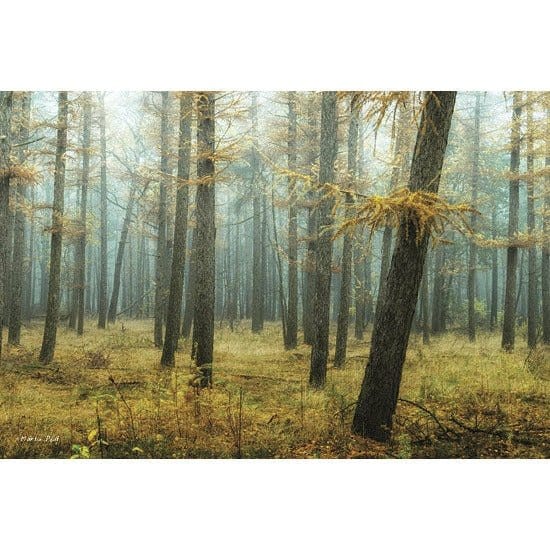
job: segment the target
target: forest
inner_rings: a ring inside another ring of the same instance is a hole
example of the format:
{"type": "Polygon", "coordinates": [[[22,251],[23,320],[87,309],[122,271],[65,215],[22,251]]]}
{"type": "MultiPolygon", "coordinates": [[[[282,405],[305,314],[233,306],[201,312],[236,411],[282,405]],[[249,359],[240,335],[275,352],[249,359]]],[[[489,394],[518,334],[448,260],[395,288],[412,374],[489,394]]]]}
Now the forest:
{"type": "Polygon", "coordinates": [[[550,458],[550,91],[170,91],[1,91],[0,100],[0,458],[550,458]]]}

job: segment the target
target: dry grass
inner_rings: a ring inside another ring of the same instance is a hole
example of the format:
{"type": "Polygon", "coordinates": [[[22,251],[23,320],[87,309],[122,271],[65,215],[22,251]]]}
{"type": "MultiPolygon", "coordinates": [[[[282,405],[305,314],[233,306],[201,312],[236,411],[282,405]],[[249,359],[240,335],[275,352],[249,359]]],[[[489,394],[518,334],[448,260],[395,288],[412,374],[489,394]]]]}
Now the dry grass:
{"type": "Polygon", "coordinates": [[[55,362],[46,368],[37,362],[42,327],[36,324],[23,332],[22,347],[8,350],[0,370],[0,457],[142,457],[165,458],[204,457],[214,458],[295,457],[347,458],[352,457],[550,457],[550,428],[548,410],[548,349],[530,355],[522,344],[511,354],[500,351],[498,335],[483,335],[475,345],[455,333],[434,340],[426,347],[413,335],[405,367],[393,439],[389,445],[382,445],[350,435],[349,428],[368,352],[368,343],[351,340],[346,367],[341,370],[329,369],[326,388],[321,392],[308,389],[309,348],[304,345],[293,351],[283,351],[279,327],[269,325],[262,335],[253,335],[244,325],[232,332],[225,328],[217,332],[213,389],[199,392],[187,384],[193,373],[187,343],[177,357],[177,368],[170,371],[158,368],[160,352],[153,347],[150,323],[130,321],[107,331],[98,331],[90,320],[83,338],[65,329],[60,330],[55,362]]]}

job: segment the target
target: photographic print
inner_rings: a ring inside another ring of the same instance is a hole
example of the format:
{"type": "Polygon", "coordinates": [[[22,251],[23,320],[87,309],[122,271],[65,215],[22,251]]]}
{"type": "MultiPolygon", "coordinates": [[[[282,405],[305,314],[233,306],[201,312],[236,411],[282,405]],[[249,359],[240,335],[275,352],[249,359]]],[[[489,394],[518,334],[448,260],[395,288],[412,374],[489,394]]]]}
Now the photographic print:
{"type": "Polygon", "coordinates": [[[0,345],[0,457],[7,458],[109,459],[114,458],[549,458],[550,448],[548,384],[550,380],[550,94],[542,91],[170,91],[0,91],[0,307],[3,329],[0,345]]]}

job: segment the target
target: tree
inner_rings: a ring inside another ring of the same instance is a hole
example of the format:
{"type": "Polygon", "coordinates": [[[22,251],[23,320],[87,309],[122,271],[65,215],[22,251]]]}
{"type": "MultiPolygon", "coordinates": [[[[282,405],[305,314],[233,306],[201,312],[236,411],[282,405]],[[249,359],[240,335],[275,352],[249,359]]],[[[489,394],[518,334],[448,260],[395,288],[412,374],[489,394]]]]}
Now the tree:
{"type": "MultiPolygon", "coordinates": [[[[16,208],[14,220],[14,234],[12,266],[11,305],[10,309],[8,341],[11,345],[20,345],[22,314],[22,297],[25,259],[25,216],[23,207],[28,195],[27,184],[23,179],[19,178],[16,189],[18,201],[16,208]]],[[[28,146],[29,134],[31,103],[31,92],[22,92],[19,107],[20,116],[18,136],[18,161],[21,165],[25,162],[28,146]]]]}
{"type": "MultiPolygon", "coordinates": [[[[349,313],[351,294],[352,272],[352,257],[353,235],[346,231],[343,241],[342,264],[342,279],[341,283],[334,364],[335,368],[343,367],[346,356],[349,321],[349,313]]],[[[348,133],[348,175],[351,187],[354,187],[357,167],[357,154],[359,107],[359,96],[355,93],[350,100],[350,115],[348,133]]],[[[348,221],[351,217],[354,201],[352,193],[348,192],[345,196],[345,217],[348,221]]]]}
{"type": "Polygon", "coordinates": [[[168,127],[169,105],[169,91],[162,92],[161,121],[160,137],[161,141],[159,192],[158,214],[157,223],[157,237],[156,260],[155,274],[154,341],[156,347],[161,347],[163,344],[163,322],[165,311],[166,294],[165,283],[165,278],[167,258],[167,188],[168,164],[168,127]]]}
{"type": "MultiPolygon", "coordinates": [[[[534,170],[534,144],[533,121],[533,94],[528,91],[527,98],[527,156],[526,160],[527,178],[527,227],[529,235],[533,235],[535,228],[535,201],[534,170]]],[[[527,342],[530,349],[535,348],[537,341],[537,251],[536,245],[530,244],[528,251],[528,281],[527,298],[528,302],[527,321],[527,342]]]]}
{"type": "Polygon", "coordinates": [[[196,348],[195,359],[202,387],[210,387],[212,383],[212,374],[214,331],[215,283],[215,240],[216,236],[215,215],[215,94],[211,92],[199,92],[197,102],[197,174],[198,182],[196,194],[196,228],[195,259],[196,279],[193,338],[196,348]]]}
{"type": "MultiPolygon", "coordinates": [[[[13,92],[1,91],[0,94],[0,227],[6,228],[8,224],[8,215],[10,190],[11,168],[11,163],[10,159],[11,149],[11,142],[10,138],[13,101],[13,92]]],[[[4,233],[0,238],[0,362],[2,357],[4,314],[7,292],[5,285],[7,267],[7,247],[6,236],[4,233]]]]}
{"type": "Polygon", "coordinates": [[[309,385],[319,389],[325,385],[329,343],[328,340],[329,334],[330,294],[332,265],[332,252],[333,216],[332,212],[334,201],[332,194],[327,191],[324,184],[334,182],[335,164],[337,152],[337,97],[336,92],[322,92],[320,152],[319,185],[319,203],[317,209],[317,223],[318,231],[315,261],[316,268],[313,323],[314,327],[314,337],[311,354],[309,385]]]}
{"type": "MultiPolygon", "coordinates": [[[[419,220],[417,212],[412,210],[408,216],[403,216],[400,223],[394,251],[386,282],[386,290],[375,319],[371,341],[371,349],[352,424],[352,430],[355,434],[386,442],[390,437],[393,418],[397,403],[403,365],[419,290],[429,239],[428,229],[420,234],[417,224],[419,220]]],[[[423,110],[412,162],[408,187],[413,192],[419,191],[438,192],[439,184],[456,96],[456,92],[426,92],[423,110]]]]}
{"type": "Polygon", "coordinates": [[[50,257],[50,265],[48,282],[47,305],[46,316],[42,344],[39,359],[43,364],[49,364],[53,359],[55,350],[60,302],[60,281],[63,225],[64,203],[65,168],[66,161],[68,118],[68,95],[66,91],[60,91],[58,97],[57,145],[56,149],[51,234],[50,257]]]}
{"type": "Polygon", "coordinates": [[[258,154],[257,113],[258,108],[257,103],[257,93],[253,93],[251,106],[252,130],[251,171],[251,191],[253,198],[253,246],[252,269],[252,301],[251,324],[252,333],[262,332],[264,323],[264,283],[262,271],[262,257],[263,255],[261,233],[261,191],[259,183],[259,158],[258,154]]]}
{"type": "Polygon", "coordinates": [[[296,92],[289,92],[288,97],[288,169],[290,173],[288,178],[289,196],[288,245],[288,259],[289,263],[288,272],[288,307],[287,324],[285,338],[285,349],[292,349],[297,347],[298,317],[298,249],[297,224],[296,189],[296,179],[293,174],[296,170],[296,160],[297,154],[296,150],[297,128],[296,99],[296,92]]]}
{"type": "MultiPolygon", "coordinates": [[[[475,341],[476,337],[476,314],[475,309],[476,287],[476,273],[477,251],[476,243],[471,239],[469,245],[468,282],[468,335],[470,341],[475,341]]],[[[472,171],[471,175],[472,201],[473,205],[477,204],[479,181],[480,138],[480,123],[481,93],[477,91],[475,102],[474,125],[472,152],[472,171]]],[[[474,234],[476,230],[477,216],[475,212],[471,214],[470,225],[474,234]]]]}
{"type": "Polygon", "coordinates": [[[100,267],[99,281],[98,312],[98,328],[106,329],[108,303],[107,290],[108,267],[107,218],[108,213],[107,194],[107,178],[106,125],[105,115],[104,94],[100,94],[99,116],[101,165],[100,170],[100,257],[99,261],[100,267]]]}
{"type": "Polygon", "coordinates": [[[173,366],[175,362],[174,357],[180,333],[181,308],[182,302],[186,249],[187,225],[189,194],[190,157],[191,149],[191,125],[192,93],[180,93],[178,160],[176,206],[171,273],[167,315],[166,330],[161,360],[161,364],[165,366],[173,366]]]}
{"type": "Polygon", "coordinates": [[[511,137],[509,196],[508,234],[509,244],[507,248],[506,280],[505,287],[504,312],[502,340],[502,348],[507,351],[514,350],[516,314],[518,247],[513,242],[517,237],[519,221],[519,182],[520,148],[521,138],[520,133],[522,106],[522,92],[514,92],[511,137]]]}
{"type": "MultiPolygon", "coordinates": [[[[542,272],[541,276],[542,296],[542,318],[543,330],[542,339],[545,344],[550,344],[550,245],[547,240],[543,245],[542,250],[542,272]]],[[[550,107],[547,107],[546,112],[546,135],[545,133],[546,147],[545,166],[547,170],[545,178],[544,199],[543,228],[544,235],[550,235],[550,107]]],[[[550,95],[546,93],[546,100],[548,101],[550,95]]]]}
{"type": "Polygon", "coordinates": [[[91,99],[91,94],[85,93],[83,99],[84,103],[83,122],[82,157],[82,171],[80,205],[80,223],[77,247],[78,247],[77,262],[76,266],[77,272],[77,333],[82,336],[84,327],[85,298],[86,278],[86,231],[87,203],[90,163],[91,125],[92,110],[91,99]]]}

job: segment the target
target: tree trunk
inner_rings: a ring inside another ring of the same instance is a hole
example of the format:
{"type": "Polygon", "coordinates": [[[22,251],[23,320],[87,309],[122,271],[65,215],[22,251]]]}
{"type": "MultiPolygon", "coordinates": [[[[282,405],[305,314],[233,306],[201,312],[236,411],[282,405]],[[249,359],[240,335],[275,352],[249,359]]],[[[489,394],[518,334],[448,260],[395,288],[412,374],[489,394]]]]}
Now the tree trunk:
{"type": "Polygon", "coordinates": [[[129,229],[132,218],[132,214],[135,200],[136,188],[136,184],[133,184],[131,189],[121,230],[120,238],[117,249],[117,253],[115,262],[113,280],[113,285],[109,309],[108,312],[108,323],[115,323],[117,315],[121,278],[122,265],[124,256],[124,252],[128,236],[129,229]]]}
{"type": "Polygon", "coordinates": [[[330,289],[331,285],[333,217],[332,211],[334,203],[334,199],[328,191],[324,188],[322,184],[333,182],[335,173],[335,163],[337,152],[337,97],[336,92],[322,92],[319,181],[320,193],[318,209],[318,234],[315,259],[316,267],[314,306],[314,338],[312,347],[309,382],[312,387],[319,388],[325,385],[329,343],[330,307],[330,289]]]}
{"type": "Polygon", "coordinates": [[[161,160],[159,186],[159,196],[157,226],[157,238],[155,280],[154,345],[160,348],[163,344],[163,322],[165,307],[166,292],[165,285],[165,276],[167,257],[167,192],[166,179],[168,175],[168,124],[169,92],[162,92],[161,125],[160,135],[161,143],[161,160]]]}
{"type": "Polygon", "coordinates": [[[77,294],[77,334],[82,336],[84,327],[85,299],[86,275],[86,230],[87,202],[89,175],[90,159],[91,123],[92,110],[91,101],[91,94],[85,93],[84,98],[82,157],[82,175],[81,188],[80,211],[80,223],[78,239],[78,261],[76,266],[77,272],[77,286],[76,290],[77,294]]]}
{"type": "Polygon", "coordinates": [[[46,317],[42,343],[39,359],[45,365],[52,361],[55,349],[59,313],[60,297],[60,282],[64,202],[65,166],[65,157],[67,146],[68,107],[68,96],[67,91],[59,92],[58,101],[57,144],[56,151],[51,236],[50,263],[46,317]]]}
{"type": "MultiPolygon", "coordinates": [[[[342,277],[340,291],[339,311],[338,315],[334,367],[339,368],[343,367],[346,357],[349,321],[349,313],[351,293],[352,273],[352,249],[354,237],[354,233],[346,232],[343,239],[342,266],[342,277]]],[[[351,100],[350,107],[350,116],[348,132],[348,176],[350,180],[350,187],[354,189],[357,166],[358,128],[359,109],[358,96],[354,95],[351,100]]],[[[353,215],[353,209],[354,199],[352,193],[346,193],[345,201],[346,205],[345,219],[349,220],[353,215]]]]}
{"type": "MultiPolygon", "coordinates": [[[[517,237],[519,220],[519,181],[520,147],[521,138],[520,133],[522,104],[522,92],[514,92],[511,137],[510,169],[509,198],[508,237],[511,241],[517,237]]],[[[504,313],[502,340],[502,348],[507,351],[514,350],[516,314],[518,248],[511,243],[507,249],[506,279],[505,288],[504,313]]]]}
{"type": "MultiPolygon", "coordinates": [[[[547,239],[542,248],[542,273],[541,277],[542,295],[542,314],[543,332],[542,337],[544,344],[550,344],[550,245],[547,239]]],[[[543,232],[547,237],[550,233],[550,106],[546,111],[546,149],[545,166],[548,171],[545,176],[544,199],[543,228],[543,232]]],[[[548,100],[548,93],[546,95],[548,100]]]]}
{"type": "Polygon", "coordinates": [[[214,330],[215,284],[215,240],[216,236],[215,217],[215,167],[214,163],[215,143],[215,94],[211,92],[199,92],[197,114],[197,176],[199,181],[196,194],[196,268],[197,272],[194,317],[194,342],[196,346],[195,360],[200,376],[200,386],[205,387],[212,387],[212,374],[214,330]]]}
{"type": "MultiPolygon", "coordinates": [[[[373,329],[370,353],[352,425],[353,432],[364,437],[368,437],[381,441],[387,441],[390,437],[394,412],[396,408],[403,365],[405,357],[429,239],[428,232],[418,236],[412,213],[409,218],[403,218],[400,224],[393,256],[388,274],[384,301],[380,305],[373,329]]],[[[427,92],[412,162],[409,184],[410,191],[426,191],[437,193],[456,96],[456,92],[427,92]]]]}
{"type": "MultiPolygon", "coordinates": [[[[491,268],[492,272],[491,281],[491,298],[490,321],[490,330],[492,331],[496,328],[498,315],[498,248],[493,248],[491,252],[491,268]]],[[[492,216],[491,220],[492,226],[492,238],[496,240],[497,234],[497,227],[496,222],[497,218],[496,201],[493,197],[492,216]]]]}
{"type": "Polygon", "coordinates": [[[252,121],[252,135],[253,145],[251,153],[251,192],[253,196],[253,247],[252,270],[252,299],[251,326],[252,332],[257,333],[263,331],[264,319],[263,303],[264,295],[262,272],[262,265],[261,212],[261,192],[259,182],[259,170],[257,122],[257,93],[252,93],[251,115],[252,121]]]}
{"type": "MultiPolygon", "coordinates": [[[[468,281],[467,285],[468,293],[468,331],[469,341],[473,342],[476,338],[476,314],[475,310],[476,288],[476,277],[477,247],[473,239],[470,239],[469,248],[468,271],[468,281]]],[[[474,120],[474,129],[472,159],[471,188],[472,205],[475,207],[477,202],[479,182],[480,133],[480,123],[481,93],[477,91],[476,98],[474,120]]],[[[470,225],[475,234],[477,223],[477,215],[472,213],[470,221],[470,225]]]]}
{"type": "Polygon", "coordinates": [[[98,308],[98,328],[105,329],[107,320],[108,300],[107,292],[108,266],[107,216],[108,215],[107,194],[107,164],[106,141],[106,122],[105,117],[104,94],[100,96],[99,122],[100,132],[100,153],[101,157],[100,178],[100,266],[98,308]]]}
{"type": "Polygon", "coordinates": [[[183,290],[183,282],[185,266],[189,187],[191,140],[191,124],[192,94],[183,92],[180,97],[180,113],[178,155],[178,163],[176,209],[174,229],[172,263],[166,329],[164,344],[161,360],[161,365],[168,366],[174,366],[175,362],[174,355],[177,348],[180,331],[181,309],[183,290]]]}
{"type": "MultiPolygon", "coordinates": [[[[22,207],[27,199],[27,184],[20,180],[17,184],[17,197],[20,204],[16,205],[14,225],[14,236],[12,266],[11,306],[10,311],[8,341],[11,345],[20,345],[22,314],[22,292],[23,280],[26,279],[25,267],[25,215],[22,207]]],[[[20,112],[21,117],[18,138],[20,144],[28,142],[29,136],[31,97],[32,92],[24,92],[21,97],[20,112]]],[[[25,162],[28,146],[19,146],[18,151],[18,160],[21,165],[25,162]]]]}
{"type": "Polygon", "coordinates": [[[298,249],[297,224],[296,189],[296,180],[293,174],[296,170],[296,162],[297,154],[296,150],[297,128],[296,101],[296,92],[289,92],[288,103],[288,170],[291,173],[288,178],[289,210],[288,233],[288,304],[287,327],[285,338],[285,349],[295,349],[297,345],[298,317],[298,249]]]}

